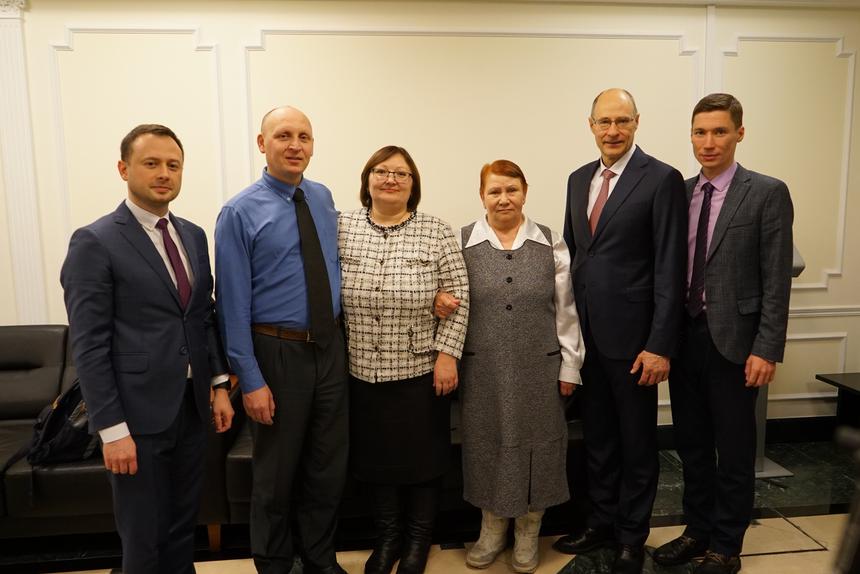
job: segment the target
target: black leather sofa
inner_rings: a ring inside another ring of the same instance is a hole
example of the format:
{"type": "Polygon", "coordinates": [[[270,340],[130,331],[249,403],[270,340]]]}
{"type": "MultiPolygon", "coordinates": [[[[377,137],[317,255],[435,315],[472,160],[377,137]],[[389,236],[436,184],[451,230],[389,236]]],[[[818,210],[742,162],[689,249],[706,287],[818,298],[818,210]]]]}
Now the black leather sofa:
{"type": "MultiPolygon", "coordinates": [[[[86,461],[33,467],[24,460],[16,462],[0,481],[0,540],[67,534],[111,532],[115,530],[110,488],[100,455],[86,461]]],[[[68,328],[64,325],[0,326],[0,466],[32,436],[33,423],[39,412],[75,380],[75,371],[68,348],[68,328]]],[[[249,517],[252,446],[248,423],[244,414],[239,393],[236,387],[232,394],[236,415],[232,430],[220,435],[211,430],[207,446],[204,487],[198,523],[208,527],[210,550],[217,551],[220,546],[221,525],[247,525],[249,517]]],[[[475,539],[480,526],[480,511],[463,501],[459,450],[458,409],[455,401],[452,413],[452,437],[454,448],[451,468],[444,478],[441,505],[435,536],[437,543],[456,544],[475,539]]],[[[542,531],[545,535],[563,531],[582,521],[585,477],[580,423],[575,420],[569,423],[568,476],[573,500],[546,513],[542,531]]],[[[369,547],[374,535],[369,500],[361,485],[349,479],[341,505],[337,544],[339,550],[369,547]]]]}
{"type": "MultiPolygon", "coordinates": [[[[0,539],[79,533],[111,532],[115,530],[111,491],[101,457],[97,456],[85,461],[33,467],[24,459],[17,462],[8,470],[0,483],[0,539]]],[[[32,437],[33,424],[41,409],[52,401],[75,380],[75,371],[68,348],[68,328],[64,325],[41,325],[37,326],[0,326],[0,466],[32,437]]],[[[207,446],[204,487],[198,523],[209,527],[209,547],[215,551],[220,544],[220,525],[230,522],[225,483],[225,459],[236,433],[230,432],[220,435],[211,430],[207,446]]]]}

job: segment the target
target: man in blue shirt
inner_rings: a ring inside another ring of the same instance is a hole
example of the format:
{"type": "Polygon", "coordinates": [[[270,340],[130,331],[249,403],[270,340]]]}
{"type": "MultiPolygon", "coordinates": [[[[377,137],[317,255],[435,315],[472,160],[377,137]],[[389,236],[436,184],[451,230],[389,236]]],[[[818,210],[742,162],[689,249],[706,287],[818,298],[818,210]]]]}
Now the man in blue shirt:
{"type": "Polygon", "coordinates": [[[337,563],[333,543],[337,511],[345,479],[348,449],[347,367],[343,333],[334,325],[328,325],[329,336],[323,337],[311,315],[316,288],[308,289],[309,274],[308,236],[299,230],[308,207],[322,255],[316,270],[327,278],[333,316],[337,322],[341,312],[339,264],[337,250],[337,215],[329,188],[302,177],[313,154],[313,132],[307,116],[293,107],[278,107],[265,114],[256,142],[267,163],[261,178],[224,204],[216,225],[216,295],[222,334],[232,371],[238,376],[245,410],[253,422],[251,428],[254,443],[253,480],[250,523],[252,556],[258,573],[285,574],[291,570],[294,557],[291,515],[296,515],[305,574],[335,574],[344,572],[337,563]]]}

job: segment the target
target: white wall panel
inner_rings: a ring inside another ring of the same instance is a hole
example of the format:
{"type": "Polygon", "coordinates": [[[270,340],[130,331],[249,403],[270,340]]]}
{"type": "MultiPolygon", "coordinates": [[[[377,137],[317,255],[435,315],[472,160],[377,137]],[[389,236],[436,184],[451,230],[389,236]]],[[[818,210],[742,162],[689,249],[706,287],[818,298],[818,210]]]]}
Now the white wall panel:
{"type": "Polygon", "coordinates": [[[222,195],[221,160],[216,52],[210,47],[198,47],[194,30],[144,29],[85,29],[69,31],[69,43],[56,46],[58,117],[62,118],[59,156],[62,163],[59,169],[67,208],[67,232],[90,222],[111,210],[127,195],[125,182],[120,179],[116,167],[121,139],[135,124],[158,123],[171,127],[183,142],[186,152],[182,193],[170,207],[177,214],[197,222],[211,233],[222,195]]]}
{"type": "MultiPolygon", "coordinates": [[[[306,111],[315,125],[316,155],[307,174],[332,186],[340,209],[357,208],[358,176],[367,158],[379,147],[391,143],[408,148],[422,173],[422,208],[460,226],[484,213],[477,194],[480,166],[499,157],[519,162],[531,184],[526,213],[560,231],[566,178],[572,169],[598,156],[587,122],[592,98],[602,89],[618,83],[603,76],[604,68],[627,69],[624,86],[641,96],[642,127],[637,138],[647,150],[677,164],[686,162],[685,149],[660,137],[666,129],[683,135],[686,121],[673,111],[687,106],[695,91],[695,61],[691,53],[681,53],[679,38],[647,37],[541,37],[534,33],[470,35],[429,30],[419,34],[401,33],[280,33],[267,36],[264,47],[249,50],[250,123],[256,128],[263,113],[282,102],[290,102],[306,111]],[[653,94],[651,68],[656,61],[665,72],[659,99],[653,94]]],[[[254,174],[264,166],[263,155],[253,152],[254,174]]]]}

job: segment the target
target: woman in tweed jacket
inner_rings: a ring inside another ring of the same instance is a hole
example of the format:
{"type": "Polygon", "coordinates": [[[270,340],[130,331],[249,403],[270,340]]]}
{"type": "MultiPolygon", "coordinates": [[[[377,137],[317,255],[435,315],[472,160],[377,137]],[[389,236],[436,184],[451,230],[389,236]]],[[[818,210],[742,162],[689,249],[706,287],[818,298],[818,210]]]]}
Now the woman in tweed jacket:
{"type": "Polygon", "coordinates": [[[458,385],[457,363],[465,340],[468,312],[468,278],[459,246],[449,225],[435,217],[417,211],[421,191],[419,171],[406,149],[389,145],[372,154],[361,174],[360,201],[365,208],[340,215],[338,240],[342,271],[342,299],[348,343],[350,375],[351,469],[356,478],[372,486],[378,538],[364,572],[388,574],[399,557],[398,574],[418,574],[424,571],[435,518],[440,480],[447,467],[450,448],[450,406],[447,397],[458,385]],[[459,309],[441,321],[432,315],[433,298],[440,289],[451,293],[460,300],[459,309]]]}

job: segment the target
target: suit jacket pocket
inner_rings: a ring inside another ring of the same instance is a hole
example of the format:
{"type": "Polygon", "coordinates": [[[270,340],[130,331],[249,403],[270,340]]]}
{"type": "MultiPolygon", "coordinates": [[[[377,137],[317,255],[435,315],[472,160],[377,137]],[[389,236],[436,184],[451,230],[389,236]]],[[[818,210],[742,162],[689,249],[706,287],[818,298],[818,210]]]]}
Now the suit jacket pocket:
{"type": "Polygon", "coordinates": [[[645,286],[629,287],[624,290],[625,291],[628,301],[637,302],[641,302],[652,301],[654,296],[653,293],[653,287],[649,285],[645,286]]]}
{"type": "Polygon", "coordinates": [[[760,312],[761,308],[761,296],[755,296],[746,298],[737,300],[738,308],[738,312],[742,315],[747,315],[760,312]]]}
{"type": "Polygon", "coordinates": [[[148,366],[148,353],[123,353],[113,355],[112,360],[116,371],[126,373],[141,373],[146,371],[148,366]]]}
{"type": "Polygon", "coordinates": [[[754,223],[754,220],[750,218],[737,218],[739,219],[734,219],[729,223],[728,227],[729,229],[751,225],[754,223]]]}

